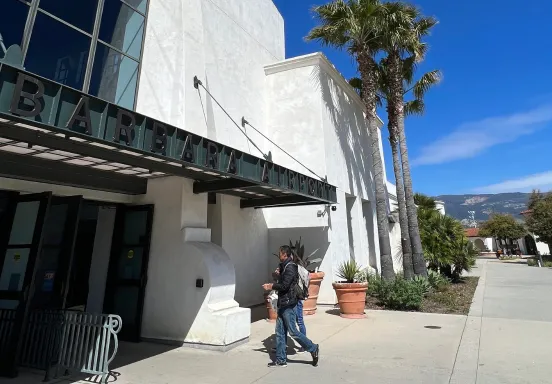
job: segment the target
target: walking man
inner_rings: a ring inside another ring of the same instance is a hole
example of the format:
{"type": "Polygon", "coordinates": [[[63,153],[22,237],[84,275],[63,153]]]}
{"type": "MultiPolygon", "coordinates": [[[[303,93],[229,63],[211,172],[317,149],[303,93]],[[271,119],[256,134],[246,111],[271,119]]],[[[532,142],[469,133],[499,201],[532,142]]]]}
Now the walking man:
{"type": "Polygon", "coordinates": [[[297,311],[296,307],[298,302],[297,295],[297,285],[299,277],[297,264],[294,263],[290,246],[285,245],[280,247],[279,254],[280,263],[279,270],[280,277],[278,283],[270,283],[262,285],[265,290],[276,290],[278,293],[278,316],[276,322],[276,360],[268,364],[269,367],[283,367],[287,366],[287,345],[286,341],[288,332],[300,345],[303,349],[311,354],[313,361],[313,366],[317,366],[319,358],[319,345],[315,344],[297,329],[297,311]]]}

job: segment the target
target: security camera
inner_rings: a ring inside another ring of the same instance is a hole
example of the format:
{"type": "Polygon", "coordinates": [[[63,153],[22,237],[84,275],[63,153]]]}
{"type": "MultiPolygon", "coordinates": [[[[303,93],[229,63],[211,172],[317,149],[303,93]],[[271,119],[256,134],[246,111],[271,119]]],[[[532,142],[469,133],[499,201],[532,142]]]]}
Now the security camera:
{"type": "Polygon", "coordinates": [[[335,212],[337,209],[338,208],[334,205],[335,206],[331,206],[331,210],[335,212]]]}

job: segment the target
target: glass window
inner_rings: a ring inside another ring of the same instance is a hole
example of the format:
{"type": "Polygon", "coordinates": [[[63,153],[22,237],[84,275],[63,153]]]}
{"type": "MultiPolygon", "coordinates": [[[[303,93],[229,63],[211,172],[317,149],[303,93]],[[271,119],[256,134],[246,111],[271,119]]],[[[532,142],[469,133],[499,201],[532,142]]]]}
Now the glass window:
{"type": "Polygon", "coordinates": [[[119,0],[106,0],[104,6],[99,34],[99,39],[108,44],[135,58],[139,58],[141,52],[142,38],[144,31],[145,18],[131,8],[124,4],[119,0]]]}
{"type": "Polygon", "coordinates": [[[28,202],[20,202],[18,203],[12,225],[9,241],[9,245],[27,245],[32,243],[34,234],[37,217],[40,205],[40,201],[32,201],[28,202]]]}
{"type": "Polygon", "coordinates": [[[133,244],[143,244],[145,241],[146,243],[148,211],[142,210],[138,211],[130,211],[125,214],[124,233],[123,239],[123,243],[128,245],[133,244]]]}
{"type": "Polygon", "coordinates": [[[66,85],[78,89],[82,89],[91,40],[88,36],[42,13],[38,13],[36,19],[25,62],[26,69],[37,74],[66,85]]]}
{"type": "Polygon", "coordinates": [[[17,0],[2,0],[2,4],[0,7],[0,58],[4,57],[6,49],[15,44],[20,46],[22,43],[23,35],[29,8],[29,6],[17,0]]]}
{"type": "Polygon", "coordinates": [[[45,226],[43,232],[43,245],[47,245],[56,246],[61,245],[64,237],[65,226],[68,214],[69,204],[56,204],[50,206],[45,226]]]}
{"type": "Polygon", "coordinates": [[[50,13],[71,24],[87,32],[92,33],[95,19],[98,2],[98,0],[41,0],[39,4],[39,8],[50,13]]]}
{"type": "Polygon", "coordinates": [[[123,55],[115,50],[108,47],[101,43],[98,43],[95,56],[89,92],[90,94],[129,109],[133,109],[138,76],[138,62],[130,58],[123,55]]]}
{"type": "Polygon", "coordinates": [[[143,13],[147,12],[146,11],[147,4],[147,0],[124,0],[126,3],[133,7],[137,10],[143,13]]]}

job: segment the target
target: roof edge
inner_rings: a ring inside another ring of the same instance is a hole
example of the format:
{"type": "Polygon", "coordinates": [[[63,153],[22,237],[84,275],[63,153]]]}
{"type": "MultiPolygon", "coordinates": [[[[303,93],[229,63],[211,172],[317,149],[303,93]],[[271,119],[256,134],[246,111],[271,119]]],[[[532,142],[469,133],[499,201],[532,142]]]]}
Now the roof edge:
{"type": "MultiPolygon", "coordinates": [[[[361,108],[365,112],[364,103],[356,91],[352,87],[345,78],[321,51],[291,58],[264,66],[266,76],[277,73],[299,68],[318,65],[324,69],[342,88],[350,98],[354,100],[361,108]]],[[[380,130],[382,128],[383,122],[379,116],[377,116],[380,130]]]]}

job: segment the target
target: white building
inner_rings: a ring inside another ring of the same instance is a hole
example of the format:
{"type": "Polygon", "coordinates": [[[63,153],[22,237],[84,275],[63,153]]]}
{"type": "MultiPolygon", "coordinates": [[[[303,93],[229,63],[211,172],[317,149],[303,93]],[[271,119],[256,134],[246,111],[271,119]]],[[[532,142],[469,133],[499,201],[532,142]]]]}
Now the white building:
{"type": "MultiPolygon", "coordinates": [[[[117,21],[109,42],[112,50],[104,50],[103,30],[92,43],[84,76],[73,77],[70,64],[64,75],[72,89],[52,82],[58,61],[39,60],[33,50],[44,31],[36,31],[10,43],[0,74],[0,161],[11,166],[0,169],[1,213],[11,216],[12,234],[21,231],[46,239],[51,235],[66,245],[55,266],[39,247],[29,246],[25,252],[10,251],[10,239],[0,246],[6,261],[1,271],[0,291],[9,287],[23,292],[35,279],[55,279],[53,286],[37,284],[35,297],[52,296],[58,308],[79,306],[86,311],[117,313],[123,318],[122,339],[186,343],[225,349],[248,339],[250,330],[250,307],[263,302],[262,283],[267,282],[278,261],[272,255],[280,245],[302,238],[308,254],[315,249],[323,259],[320,270],[325,272],[318,303],[337,303],[331,284],[339,264],[353,257],[361,264],[380,270],[369,137],[359,96],[321,53],[285,59],[284,21],[271,0],[143,0],[111,17],[117,21]],[[283,148],[304,166],[276,147],[266,137],[283,148]],[[62,237],[45,233],[48,227],[62,237]],[[241,127],[242,116],[251,124],[241,127]],[[18,274],[29,277],[11,281],[18,274]]],[[[31,13],[35,29],[56,21],[45,8],[31,13]]],[[[33,307],[39,300],[1,301],[0,308],[33,307]]],[[[82,50],[59,55],[82,63],[82,50]]],[[[98,31],[102,20],[97,19],[91,30],[98,31]]]]}

